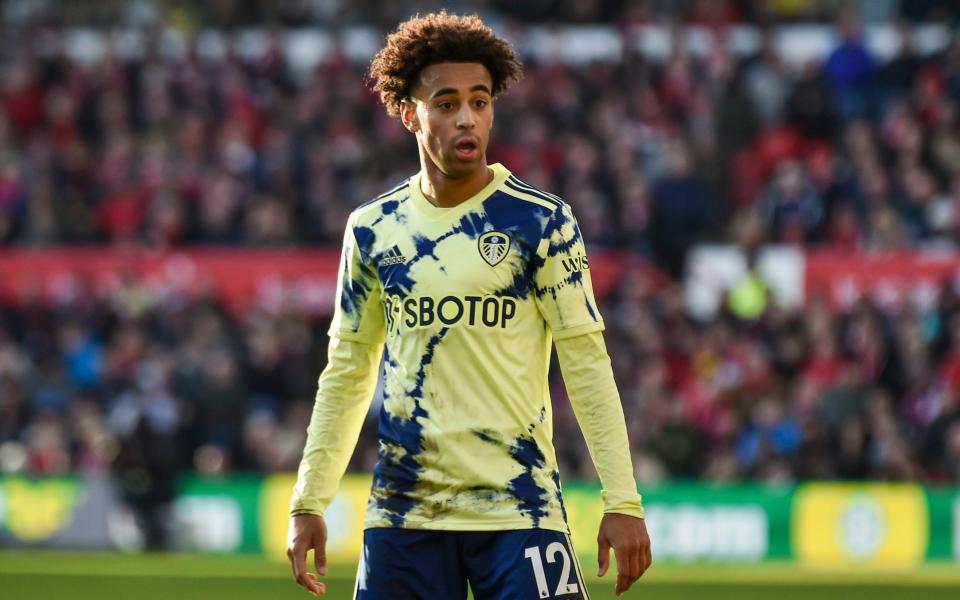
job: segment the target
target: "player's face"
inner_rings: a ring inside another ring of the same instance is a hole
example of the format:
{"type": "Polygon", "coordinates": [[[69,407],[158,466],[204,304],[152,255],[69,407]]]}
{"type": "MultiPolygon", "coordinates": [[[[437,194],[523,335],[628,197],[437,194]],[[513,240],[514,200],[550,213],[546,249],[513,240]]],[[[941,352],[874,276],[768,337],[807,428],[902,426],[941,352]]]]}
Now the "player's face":
{"type": "Polygon", "coordinates": [[[424,68],[412,93],[412,100],[403,104],[401,114],[404,125],[417,135],[419,145],[435,167],[447,176],[457,178],[467,176],[486,166],[485,155],[493,119],[492,78],[486,67],[478,63],[440,63],[424,68]]]}

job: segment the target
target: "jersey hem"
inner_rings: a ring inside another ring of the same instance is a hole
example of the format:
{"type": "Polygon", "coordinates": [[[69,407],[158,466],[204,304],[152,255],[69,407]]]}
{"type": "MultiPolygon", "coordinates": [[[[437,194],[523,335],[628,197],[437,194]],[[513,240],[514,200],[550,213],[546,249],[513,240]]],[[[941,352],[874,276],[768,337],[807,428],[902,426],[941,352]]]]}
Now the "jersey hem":
{"type": "Polygon", "coordinates": [[[440,531],[496,531],[541,529],[567,533],[571,532],[565,523],[542,522],[535,526],[527,519],[520,521],[487,522],[479,523],[475,521],[451,521],[446,519],[441,521],[406,522],[402,525],[394,525],[385,520],[369,521],[364,522],[364,530],[377,528],[440,531]]]}

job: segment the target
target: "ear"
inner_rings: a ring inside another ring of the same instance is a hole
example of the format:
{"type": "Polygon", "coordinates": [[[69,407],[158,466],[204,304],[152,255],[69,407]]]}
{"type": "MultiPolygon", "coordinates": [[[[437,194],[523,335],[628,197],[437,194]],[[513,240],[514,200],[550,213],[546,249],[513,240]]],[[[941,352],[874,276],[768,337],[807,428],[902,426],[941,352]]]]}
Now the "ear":
{"type": "Polygon", "coordinates": [[[417,133],[420,129],[419,118],[417,114],[417,103],[411,100],[402,100],[400,104],[400,119],[406,129],[412,133],[417,133]]]}

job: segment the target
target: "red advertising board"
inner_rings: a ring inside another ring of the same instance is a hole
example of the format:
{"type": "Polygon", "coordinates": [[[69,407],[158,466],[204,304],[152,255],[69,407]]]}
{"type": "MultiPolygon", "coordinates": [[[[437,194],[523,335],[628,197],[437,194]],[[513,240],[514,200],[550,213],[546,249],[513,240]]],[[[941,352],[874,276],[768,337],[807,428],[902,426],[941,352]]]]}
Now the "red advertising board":
{"type": "Polygon", "coordinates": [[[243,310],[254,304],[294,303],[311,312],[328,313],[333,302],[339,254],[338,250],[266,250],[196,249],[160,252],[138,248],[102,249],[71,248],[0,251],[0,293],[6,301],[23,302],[38,299],[46,301],[66,301],[83,294],[107,295],[119,288],[136,288],[149,295],[184,294],[189,296],[214,292],[233,310],[243,310]]]}
{"type": "MultiPolygon", "coordinates": [[[[186,249],[163,252],[134,247],[121,249],[87,248],[26,249],[0,250],[0,299],[13,302],[48,301],[66,301],[84,294],[107,295],[119,288],[136,288],[149,295],[179,294],[192,295],[214,292],[233,310],[242,311],[253,305],[272,306],[293,304],[309,312],[324,315],[330,314],[333,306],[339,257],[339,248],[274,250],[238,249],[186,249]]],[[[615,287],[625,267],[624,254],[601,253],[591,258],[590,267],[597,296],[604,296],[615,287]]]]}
{"type": "Polygon", "coordinates": [[[936,302],[945,284],[953,284],[960,273],[960,255],[952,253],[946,254],[902,253],[878,255],[845,254],[826,252],[808,252],[805,258],[805,294],[807,301],[819,297],[828,299],[834,306],[845,308],[861,298],[867,298],[887,309],[895,309],[907,304],[929,307],[936,302]]]}

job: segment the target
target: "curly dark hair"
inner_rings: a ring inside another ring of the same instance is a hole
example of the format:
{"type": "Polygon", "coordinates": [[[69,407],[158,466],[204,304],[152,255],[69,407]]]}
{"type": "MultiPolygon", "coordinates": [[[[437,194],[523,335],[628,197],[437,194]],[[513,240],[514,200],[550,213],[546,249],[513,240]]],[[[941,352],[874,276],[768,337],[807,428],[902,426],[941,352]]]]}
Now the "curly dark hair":
{"type": "Polygon", "coordinates": [[[494,97],[504,92],[512,81],[518,80],[522,74],[522,66],[515,51],[508,41],[498,36],[476,15],[464,16],[452,15],[444,10],[424,16],[415,16],[400,24],[395,32],[388,35],[386,44],[372,60],[369,72],[373,90],[379,92],[381,100],[391,116],[399,116],[401,102],[409,97],[412,88],[421,71],[428,66],[443,62],[466,62],[483,64],[491,75],[494,97]]]}

